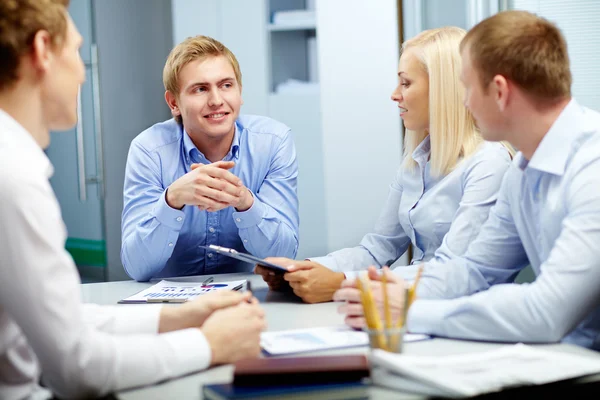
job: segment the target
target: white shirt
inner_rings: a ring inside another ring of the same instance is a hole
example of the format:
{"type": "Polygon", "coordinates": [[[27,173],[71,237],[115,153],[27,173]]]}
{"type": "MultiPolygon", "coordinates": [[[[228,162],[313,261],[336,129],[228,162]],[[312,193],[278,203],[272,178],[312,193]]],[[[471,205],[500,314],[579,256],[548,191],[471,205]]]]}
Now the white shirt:
{"type": "MultiPolygon", "coordinates": [[[[469,247],[465,255],[446,262],[435,261],[427,263],[417,291],[419,298],[409,310],[408,327],[411,331],[455,338],[513,342],[565,342],[600,350],[600,113],[581,106],[573,99],[562,112],[545,136],[529,161],[519,152],[505,176],[497,201],[479,235],[469,247]],[[518,272],[530,263],[537,277],[532,284],[512,284],[518,272]]],[[[402,270],[406,278],[412,278],[414,268],[402,270]]]]}
{"type": "Polygon", "coordinates": [[[157,335],[160,307],[102,306],[82,304],[79,276],[72,259],[65,249],[66,232],[59,206],[48,180],[53,170],[49,160],[28,132],[4,111],[0,112],[0,399],[43,398],[50,394],[38,385],[41,374],[44,385],[62,398],[77,398],[101,395],[126,388],[148,384],[206,368],[211,358],[210,348],[200,329],[189,329],[157,335]]]}
{"type": "Polygon", "coordinates": [[[463,160],[447,176],[437,177],[432,175],[430,169],[430,139],[428,135],[413,152],[412,157],[417,164],[412,171],[401,166],[395,179],[390,186],[388,197],[373,232],[365,235],[359,246],[336,251],[326,256],[310,259],[335,271],[344,272],[348,279],[357,276],[359,271],[373,265],[379,268],[394,263],[406,250],[409,244],[413,245],[412,265],[433,259],[446,260],[455,255],[462,255],[478,233],[496,199],[504,174],[511,162],[508,150],[499,143],[484,142],[473,155],[463,160]]]}

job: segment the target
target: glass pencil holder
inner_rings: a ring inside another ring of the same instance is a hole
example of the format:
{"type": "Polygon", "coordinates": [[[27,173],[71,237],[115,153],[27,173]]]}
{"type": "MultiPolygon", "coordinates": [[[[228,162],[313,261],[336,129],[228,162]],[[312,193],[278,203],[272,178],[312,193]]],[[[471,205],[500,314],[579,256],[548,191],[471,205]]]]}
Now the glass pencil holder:
{"type": "Polygon", "coordinates": [[[399,327],[379,329],[379,330],[363,327],[362,330],[368,334],[370,350],[379,349],[395,353],[402,353],[404,333],[406,332],[405,327],[399,327]]]}

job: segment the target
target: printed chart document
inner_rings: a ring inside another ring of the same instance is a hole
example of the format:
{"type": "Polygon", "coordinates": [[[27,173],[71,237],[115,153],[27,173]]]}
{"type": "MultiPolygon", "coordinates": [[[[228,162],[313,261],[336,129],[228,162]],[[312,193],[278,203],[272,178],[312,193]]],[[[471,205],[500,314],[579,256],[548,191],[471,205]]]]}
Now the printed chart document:
{"type": "Polygon", "coordinates": [[[142,303],[165,302],[183,302],[188,301],[205,294],[220,290],[239,290],[245,284],[246,280],[242,280],[226,282],[215,282],[207,284],[200,282],[181,282],[175,281],[163,280],[158,283],[127,298],[118,302],[121,303],[142,303]]]}
{"type": "Polygon", "coordinates": [[[478,353],[444,356],[423,356],[404,354],[395,354],[375,349],[369,358],[373,369],[372,377],[374,384],[415,393],[452,397],[472,396],[492,392],[511,387],[545,384],[592,374],[600,373],[600,357],[592,357],[579,354],[573,354],[537,348],[522,344],[504,346],[494,350],[478,353]]]}
{"type": "MultiPolygon", "coordinates": [[[[290,330],[270,332],[263,332],[261,335],[261,345],[264,350],[271,355],[278,355],[349,347],[364,346],[368,345],[368,336],[365,332],[357,331],[345,326],[337,327],[325,327],[290,330]]],[[[428,335],[405,334],[404,339],[404,343],[413,341],[429,339],[428,335]]]]}

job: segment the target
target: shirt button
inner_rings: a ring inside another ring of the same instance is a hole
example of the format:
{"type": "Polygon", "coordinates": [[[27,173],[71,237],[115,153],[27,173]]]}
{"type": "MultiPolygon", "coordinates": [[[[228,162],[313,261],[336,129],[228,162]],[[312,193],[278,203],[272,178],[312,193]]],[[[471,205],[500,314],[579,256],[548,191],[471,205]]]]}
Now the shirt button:
{"type": "Polygon", "coordinates": [[[175,219],[179,222],[181,222],[183,218],[182,217],[178,217],[175,219]]]}
{"type": "Polygon", "coordinates": [[[236,222],[241,222],[241,218],[236,218],[236,222]]]}
{"type": "Polygon", "coordinates": [[[214,233],[215,232],[215,228],[213,227],[209,227],[209,232],[214,233]]]}
{"type": "Polygon", "coordinates": [[[208,256],[208,258],[212,258],[213,257],[213,253],[209,253],[208,256]]]}
{"type": "Polygon", "coordinates": [[[169,247],[173,247],[173,243],[171,241],[168,245],[169,247]]]}
{"type": "Polygon", "coordinates": [[[246,243],[249,241],[246,239],[244,239],[243,242],[246,243]]]}

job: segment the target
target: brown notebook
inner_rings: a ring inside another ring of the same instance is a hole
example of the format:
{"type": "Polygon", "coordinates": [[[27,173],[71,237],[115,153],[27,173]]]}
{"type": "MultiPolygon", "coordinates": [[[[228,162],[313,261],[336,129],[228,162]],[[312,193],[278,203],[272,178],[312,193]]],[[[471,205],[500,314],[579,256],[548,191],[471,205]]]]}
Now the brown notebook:
{"type": "Polygon", "coordinates": [[[358,381],[369,376],[369,365],[365,355],[326,355],[324,356],[290,357],[278,358],[264,358],[245,360],[235,363],[234,378],[233,385],[244,386],[287,384],[349,382],[358,381]]]}

